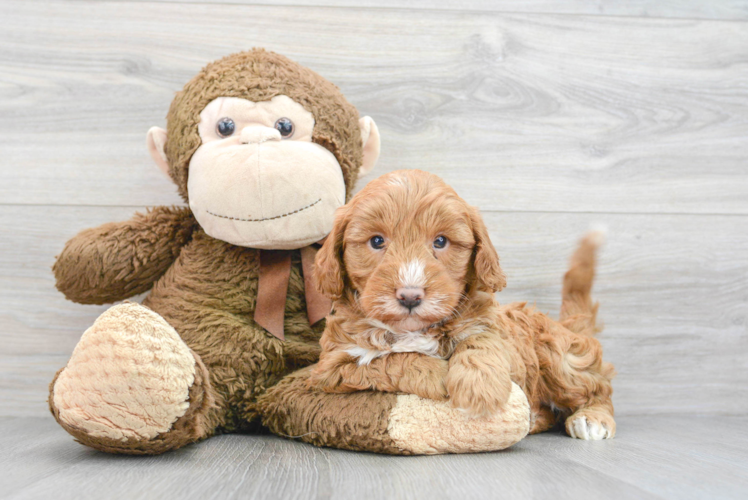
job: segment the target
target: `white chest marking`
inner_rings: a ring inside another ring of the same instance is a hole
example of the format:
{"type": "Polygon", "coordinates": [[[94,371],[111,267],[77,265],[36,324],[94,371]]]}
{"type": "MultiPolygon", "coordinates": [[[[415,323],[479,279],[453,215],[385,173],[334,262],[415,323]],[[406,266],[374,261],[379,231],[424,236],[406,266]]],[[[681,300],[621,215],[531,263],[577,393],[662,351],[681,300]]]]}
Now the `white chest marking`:
{"type": "Polygon", "coordinates": [[[438,357],[439,343],[436,338],[427,336],[420,332],[407,332],[406,334],[396,335],[396,340],[384,350],[383,350],[352,345],[344,350],[351,356],[358,359],[358,365],[367,365],[375,359],[391,353],[414,352],[434,357],[438,357]]]}
{"type": "Polygon", "coordinates": [[[354,358],[358,358],[358,365],[368,365],[375,359],[385,355],[389,353],[388,351],[384,351],[375,349],[370,349],[358,346],[351,346],[344,351],[354,358]]]}

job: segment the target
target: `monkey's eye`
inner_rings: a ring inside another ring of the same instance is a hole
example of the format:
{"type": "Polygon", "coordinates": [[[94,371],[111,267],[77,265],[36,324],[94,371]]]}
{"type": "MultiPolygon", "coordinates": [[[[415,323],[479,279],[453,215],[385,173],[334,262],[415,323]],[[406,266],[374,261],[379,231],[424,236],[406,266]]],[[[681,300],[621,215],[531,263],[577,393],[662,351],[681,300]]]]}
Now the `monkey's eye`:
{"type": "Polygon", "coordinates": [[[280,132],[281,136],[285,139],[289,138],[293,135],[294,131],[294,123],[289,119],[284,117],[279,119],[275,122],[274,127],[280,132]]]}
{"type": "Polygon", "coordinates": [[[383,237],[379,235],[372,237],[369,241],[369,243],[373,249],[378,250],[383,248],[385,244],[385,241],[383,237]]]}
{"type": "Polygon", "coordinates": [[[218,121],[216,126],[216,130],[219,135],[223,137],[228,137],[232,135],[235,131],[235,123],[231,118],[225,117],[218,121]]]}
{"type": "Polygon", "coordinates": [[[442,249],[446,246],[448,242],[447,238],[441,235],[437,236],[433,242],[433,247],[437,249],[442,249]]]}

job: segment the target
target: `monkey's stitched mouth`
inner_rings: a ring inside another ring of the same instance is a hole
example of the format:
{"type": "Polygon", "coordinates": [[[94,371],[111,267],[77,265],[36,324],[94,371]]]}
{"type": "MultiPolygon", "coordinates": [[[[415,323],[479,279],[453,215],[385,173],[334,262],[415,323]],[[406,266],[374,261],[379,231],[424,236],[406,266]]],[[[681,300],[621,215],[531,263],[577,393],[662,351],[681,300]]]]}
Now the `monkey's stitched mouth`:
{"type": "Polygon", "coordinates": [[[297,209],[293,211],[271,217],[252,219],[235,217],[217,214],[210,211],[206,210],[207,213],[213,216],[226,219],[247,222],[261,222],[266,221],[275,220],[293,215],[308,209],[312,207],[322,201],[321,198],[303,207],[297,209]]]}

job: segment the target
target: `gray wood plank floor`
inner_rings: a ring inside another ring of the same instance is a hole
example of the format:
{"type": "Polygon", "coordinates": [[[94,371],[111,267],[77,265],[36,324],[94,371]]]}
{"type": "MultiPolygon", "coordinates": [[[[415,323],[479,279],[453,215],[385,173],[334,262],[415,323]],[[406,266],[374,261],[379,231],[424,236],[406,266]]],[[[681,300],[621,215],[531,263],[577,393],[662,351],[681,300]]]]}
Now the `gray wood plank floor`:
{"type": "Polygon", "coordinates": [[[225,435],[159,457],[129,457],[100,454],[76,443],[50,418],[0,418],[0,497],[11,499],[65,498],[182,499],[276,498],[321,499],[469,498],[638,499],[660,498],[685,499],[744,499],[748,494],[748,417],[696,417],[681,415],[619,418],[619,434],[613,441],[583,442],[555,432],[529,437],[512,448],[498,453],[423,457],[395,457],[318,448],[273,436],[225,435]]]}

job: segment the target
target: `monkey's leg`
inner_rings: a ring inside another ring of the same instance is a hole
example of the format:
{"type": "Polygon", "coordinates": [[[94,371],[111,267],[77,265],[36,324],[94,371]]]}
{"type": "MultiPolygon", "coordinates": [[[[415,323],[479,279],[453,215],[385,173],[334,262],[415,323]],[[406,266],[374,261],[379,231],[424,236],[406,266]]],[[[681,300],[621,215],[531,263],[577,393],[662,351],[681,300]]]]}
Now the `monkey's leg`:
{"type": "Polygon", "coordinates": [[[488,417],[475,418],[443,401],[425,399],[413,394],[399,394],[367,390],[343,394],[332,394],[308,387],[308,379],[314,367],[310,366],[286,376],[258,399],[258,405],[264,425],[276,434],[289,438],[294,438],[319,446],[401,455],[480,452],[504,449],[520,441],[529,432],[530,408],[524,392],[515,383],[502,411],[488,417]]]}
{"type": "Polygon", "coordinates": [[[49,406],[59,424],[81,443],[101,451],[128,454],[158,454],[206,438],[214,432],[212,413],[217,411],[208,372],[197,354],[190,350],[174,329],[158,314],[136,303],[123,303],[109,309],[83,334],[66,367],[59,371],[50,385],[49,406]]]}

